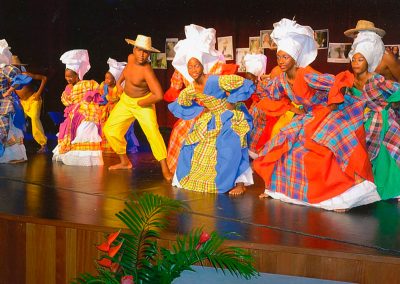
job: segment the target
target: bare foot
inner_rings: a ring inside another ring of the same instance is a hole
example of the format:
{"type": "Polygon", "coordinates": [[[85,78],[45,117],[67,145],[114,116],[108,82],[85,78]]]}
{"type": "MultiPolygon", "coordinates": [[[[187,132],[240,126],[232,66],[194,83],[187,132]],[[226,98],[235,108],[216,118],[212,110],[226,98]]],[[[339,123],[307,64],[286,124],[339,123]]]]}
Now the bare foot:
{"type": "Polygon", "coordinates": [[[133,167],[131,163],[130,162],[128,163],[121,163],[114,165],[111,166],[107,169],[112,170],[125,170],[132,169],[132,167],[133,167]]]}
{"type": "Polygon", "coordinates": [[[234,188],[229,191],[229,195],[231,195],[235,196],[243,194],[246,190],[244,184],[242,183],[238,183],[234,188]]]}
{"type": "Polygon", "coordinates": [[[164,160],[160,160],[160,163],[162,171],[163,177],[169,182],[171,182],[173,177],[173,173],[171,173],[169,169],[167,164],[166,159],[162,159],[164,160]]]}
{"type": "Polygon", "coordinates": [[[47,150],[47,145],[42,145],[41,147],[37,152],[38,154],[47,153],[48,149],[47,150]]]}
{"type": "Polygon", "coordinates": [[[164,179],[165,179],[169,182],[171,182],[173,177],[173,175],[169,170],[169,169],[165,170],[162,170],[162,172],[164,179]]]}
{"type": "Polygon", "coordinates": [[[335,211],[333,212],[340,213],[344,213],[348,211],[348,209],[336,209],[332,211],[335,211]]]}
{"type": "Polygon", "coordinates": [[[400,198],[397,198],[397,200],[400,204],[400,198]]]}
{"type": "Polygon", "coordinates": [[[265,199],[271,197],[266,193],[265,192],[259,195],[260,200],[261,199],[265,199]]]}
{"type": "Polygon", "coordinates": [[[26,159],[22,159],[18,160],[10,160],[9,163],[11,164],[15,164],[22,163],[26,161],[26,159]]]}

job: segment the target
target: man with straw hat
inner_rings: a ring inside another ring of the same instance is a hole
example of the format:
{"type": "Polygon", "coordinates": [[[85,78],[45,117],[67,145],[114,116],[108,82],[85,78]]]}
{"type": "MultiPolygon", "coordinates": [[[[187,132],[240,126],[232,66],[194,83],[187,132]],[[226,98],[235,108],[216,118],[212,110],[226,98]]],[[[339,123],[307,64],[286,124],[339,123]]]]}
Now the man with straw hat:
{"type": "Polygon", "coordinates": [[[110,170],[127,169],[131,169],[132,165],[126,154],[126,141],[124,136],[132,123],[137,118],[148,140],[153,153],[156,159],[160,162],[164,178],[168,180],[172,180],[172,175],[168,169],[166,161],[167,153],[165,144],[158,127],[157,119],[154,104],[163,99],[163,90],[152,68],[148,61],[150,53],[160,51],[152,47],[151,38],[143,35],[138,35],[136,40],[125,39],[127,43],[133,45],[133,52],[128,57],[128,62],[121,75],[117,83],[118,92],[122,94],[119,101],[111,113],[104,127],[104,133],[109,143],[115,152],[119,155],[120,163],[109,167],[110,170]],[[126,82],[122,88],[122,82],[126,82]]]}
{"type": "Polygon", "coordinates": [[[11,65],[12,65],[20,69],[22,73],[27,75],[33,79],[41,82],[39,87],[36,89],[33,84],[26,85],[25,87],[20,90],[17,90],[16,92],[20,99],[25,115],[31,118],[32,128],[32,134],[34,139],[40,145],[40,149],[36,153],[47,153],[47,138],[44,131],[42,124],[40,120],[40,116],[42,104],[42,95],[47,81],[47,77],[43,75],[39,74],[34,74],[26,71],[25,66],[28,65],[21,62],[17,55],[13,55],[11,59],[11,65]]]}
{"type": "MultiPolygon", "coordinates": [[[[385,77],[385,79],[400,82],[400,63],[396,59],[394,55],[389,52],[385,51],[382,57],[380,64],[376,67],[375,72],[385,77]]],[[[375,27],[374,23],[366,20],[358,20],[356,27],[345,31],[344,35],[351,38],[355,38],[360,31],[371,31],[378,34],[381,38],[387,33],[382,29],[375,27]]]]}

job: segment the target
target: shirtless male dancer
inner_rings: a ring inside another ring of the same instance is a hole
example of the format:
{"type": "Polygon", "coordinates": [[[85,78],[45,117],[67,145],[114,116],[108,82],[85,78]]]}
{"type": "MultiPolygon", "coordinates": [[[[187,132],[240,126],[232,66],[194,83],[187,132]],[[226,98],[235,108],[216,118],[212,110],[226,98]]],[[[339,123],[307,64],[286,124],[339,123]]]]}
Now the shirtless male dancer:
{"type": "Polygon", "coordinates": [[[117,82],[118,93],[122,94],[120,100],[113,109],[104,127],[104,133],[110,145],[120,158],[120,163],[110,166],[108,170],[132,169],[132,164],[126,154],[126,141],[124,137],[128,129],[134,120],[137,119],[147,138],[154,156],[160,163],[164,178],[169,181],[173,178],[167,166],[166,159],[167,154],[165,144],[158,127],[155,108],[155,104],[163,99],[163,90],[148,60],[151,52],[160,52],[151,46],[151,38],[139,34],[135,40],[126,39],[127,43],[133,45],[133,53],[128,56],[128,62],[122,73],[120,78],[117,82]],[[120,84],[125,83],[124,87],[120,84]]]}

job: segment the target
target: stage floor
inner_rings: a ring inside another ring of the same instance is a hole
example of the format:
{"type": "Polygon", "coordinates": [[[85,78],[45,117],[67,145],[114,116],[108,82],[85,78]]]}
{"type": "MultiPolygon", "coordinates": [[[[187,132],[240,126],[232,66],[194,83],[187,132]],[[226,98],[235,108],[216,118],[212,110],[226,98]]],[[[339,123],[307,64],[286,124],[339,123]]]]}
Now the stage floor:
{"type": "Polygon", "coordinates": [[[303,206],[293,205],[270,199],[259,200],[258,195],[263,191],[263,182],[256,177],[256,184],[248,188],[244,196],[232,197],[227,194],[206,194],[177,189],[162,179],[160,166],[150,153],[138,153],[130,155],[135,168],[131,170],[121,171],[107,171],[108,166],[117,162],[117,157],[113,155],[104,155],[105,166],[99,167],[84,167],[68,166],[51,161],[51,155],[30,154],[26,163],[12,165],[8,164],[0,164],[0,212],[5,214],[30,216],[36,218],[50,219],[85,224],[115,227],[120,228],[122,224],[114,214],[123,209],[124,201],[133,194],[149,192],[185,201],[190,205],[191,212],[174,217],[169,232],[184,233],[193,228],[203,226],[206,231],[216,230],[222,234],[229,232],[235,232],[240,235],[228,235],[229,239],[262,245],[268,244],[362,254],[400,256],[400,205],[394,201],[384,201],[353,209],[346,213],[337,213],[303,206]]]}

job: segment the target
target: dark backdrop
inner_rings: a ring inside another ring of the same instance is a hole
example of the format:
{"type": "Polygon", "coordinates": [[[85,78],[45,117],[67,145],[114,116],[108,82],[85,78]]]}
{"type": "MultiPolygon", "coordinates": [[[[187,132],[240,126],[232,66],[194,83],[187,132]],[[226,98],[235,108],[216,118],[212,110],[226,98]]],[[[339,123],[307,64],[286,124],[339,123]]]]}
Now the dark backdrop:
{"type": "MultiPolygon", "coordinates": [[[[296,19],[300,24],[309,25],[314,29],[329,29],[329,42],[351,42],[343,34],[344,30],[354,27],[358,19],[366,19],[374,22],[376,26],[385,30],[388,34],[383,38],[386,44],[400,44],[399,20],[400,16],[400,0],[394,0],[302,0],[294,1],[282,0],[272,1],[266,0],[228,1],[160,0],[156,1],[142,0],[73,0],[69,1],[49,0],[34,1],[12,0],[0,0],[0,39],[4,37],[12,48],[12,52],[20,57],[24,63],[29,63],[28,71],[45,73],[49,78],[44,111],[63,110],[59,97],[65,86],[64,75],[64,65],[58,60],[62,53],[70,49],[81,48],[88,49],[92,68],[84,78],[101,81],[108,68],[106,63],[108,56],[120,61],[125,60],[132,48],[123,41],[126,36],[134,40],[139,32],[152,37],[154,47],[164,51],[165,38],[170,37],[184,38],[184,26],[193,23],[206,27],[214,27],[217,31],[217,36],[233,36],[234,49],[238,47],[248,47],[248,36],[259,36],[259,30],[272,29],[272,24],[284,17],[296,19]]],[[[311,66],[322,72],[336,73],[348,68],[347,64],[326,63],[327,50],[320,50],[317,59],[311,66]]],[[[164,90],[168,89],[169,79],[173,72],[169,61],[167,70],[155,70],[164,90]]],[[[168,125],[170,121],[165,102],[157,106],[160,125],[168,125]]],[[[274,52],[267,49],[266,54],[269,58],[268,71],[276,64],[274,52]]]]}

